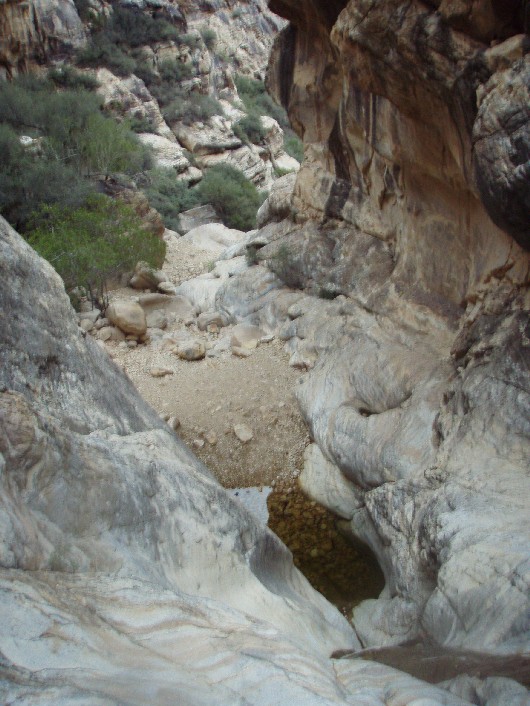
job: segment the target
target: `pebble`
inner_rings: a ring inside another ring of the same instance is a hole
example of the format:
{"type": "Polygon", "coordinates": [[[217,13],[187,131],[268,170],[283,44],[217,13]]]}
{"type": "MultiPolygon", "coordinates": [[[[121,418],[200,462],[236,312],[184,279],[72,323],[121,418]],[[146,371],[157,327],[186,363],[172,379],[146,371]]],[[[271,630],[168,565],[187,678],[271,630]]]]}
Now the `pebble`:
{"type": "Polygon", "coordinates": [[[251,428],[244,424],[236,424],[233,428],[234,433],[239,440],[243,443],[246,443],[252,440],[254,436],[253,432],[251,428]]]}
{"type": "Polygon", "coordinates": [[[155,367],[150,369],[149,373],[152,377],[157,378],[161,378],[169,375],[173,375],[174,371],[170,369],[166,368],[159,367],[155,367]]]}

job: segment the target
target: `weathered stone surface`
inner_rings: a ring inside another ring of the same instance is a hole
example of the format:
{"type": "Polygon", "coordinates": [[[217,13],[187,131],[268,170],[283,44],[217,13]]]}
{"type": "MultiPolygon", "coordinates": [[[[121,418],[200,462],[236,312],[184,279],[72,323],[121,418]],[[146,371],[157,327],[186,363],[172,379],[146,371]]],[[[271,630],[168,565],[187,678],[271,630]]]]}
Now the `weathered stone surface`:
{"type": "Polygon", "coordinates": [[[244,424],[236,424],[233,428],[234,433],[237,438],[243,443],[247,443],[253,439],[254,435],[253,431],[248,425],[244,424]]]}
{"type": "Polygon", "coordinates": [[[165,280],[165,274],[155,269],[144,262],[140,262],[136,265],[134,273],[129,282],[130,286],[136,289],[151,289],[156,290],[159,284],[165,280]]]}
{"type": "Polygon", "coordinates": [[[73,2],[69,0],[33,0],[29,2],[4,2],[0,11],[0,77],[9,78],[25,72],[39,65],[56,54],[80,48],[86,41],[86,33],[73,2]]]}
{"type": "MultiPolygon", "coordinates": [[[[528,539],[522,490],[530,448],[528,371],[520,363],[527,355],[529,257],[520,249],[528,226],[520,217],[527,212],[528,108],[527,70],[520,41],[509,36],[522,33],[521,17],[510,2],[503,11],[498,4],[457,2],[432,3],[358,0],[333,4],[279,0],[270,6],[291,21],[274,50],[268,83],[288,109],[293,124],[304,137],[305,160],[297,177],[289,215],[299,226],[266,226],[255,238],[260,255],[285,283],[326,298],[343,293],[331,303],[302,299],[287,321],[279,309],[275,319],[295,363],[312,367],[297,390],[302,410],[321,452],[355,487],[349,512],[354,533],[374,548],[388,583],[380,599],[362,603],[354,612],[355,627],[364,644],[393,644],[422,635],[452,647],[481,647],[503,653],[523,651],[529,640],[523,616],[528,609],[528,539]],[[508,44],[487,47],[495,32],[508,44]]],[[[235,319],[273,322],[275,291],[263,303],[254,288],[263,277],[253,268],[219,291],[235,319]],[[236,291],[244,303],[231,303],[236,291]]],[[[329,471],[323,463],[312,466],[309,490],[325,501],[329,471]]],[[[340,508],[330,480],[328,504],[340,508]]]]}
{"type": "Polygon", "coordinates": [[[189,161],[184,154],[183,149],[174,139],[172,140],[162,136],[151,133],[141,133],[138,137],[142,143],[150,147],[153,151],[157,166],[168,169],[169,168],[174,169],[177,174],[184,172],[190,167],[189,161]]]}
{"type": "Polygon", "coordinates": [[[144,311],[140,305],[130,300],[118,300],[113,302],[107,307],[106,316],[109,320],[112,323],[125,333],[140,336],[146,332],[147,326],[146,319],[144,311]]]}
{"type": "Polygon", "coordinates": [[[166,123],[160,111],[159,105],[150,93],[142,80],[133,75],[125,78],[116,76],[106,68],[100,68],[95,71],[95,76],[99,83],[98,93],[102,98],[105,107],[120,116],[125,116],[130,119],[141,119],[151,124],[154,135],[149,140],[150,144],[160,151],[162,143],[156,139],[156,135],[175,143],[175,137],[166,123]]]}
{"type": "Polygon", "coordinates": [[[293,173],[285,175],[279,178],[274,184],[269,195],[258,211],[256,221],[258,229],[262,227],[267,223],[274,220],[279,221],[289,216],[291,205],[291,199],[296,180],[296,173],[293,173]]]}
{"type": "Polygon", "coordinates": [[[206,353],[206,348],[204,342],[197,340],[190,340],[182,342],[178,345],[175,351],[180,359],[191,361],[195,361],[203,359],[206,353]]]}
{"type": "Polygon", "coordinates": [[[475,169],[477,183],[484,203],[493,221],[508,232],[525,250],[530,250],[530,225],[528,216],[530,208],[530,56],[527,55],[505,70],[495,73],[485,86],[481,94],[479,109],[473,132],[475,169]]]}
{"type": "Polygon", "coordinates": [[[146,315],[146,323],[148,328],[153,328],[164,329],[167,327],[168,321],[166,314],[159,310],[154,310],[146,315]]]}
{"type": "Polygon", "coordinates": [[[185,234],[198,227],[213,223],[221,223],[221,221],[214,209],[209,203],[205,205],[196,207],[183,212],[179,216],[179,229],[182,234],[185,234]]]}
{"type": "Polygon", "coordinates": [[[231,344],[236,347],[248,349],[252,349],[256,348],[261,338],[264,334],[263,330],[256,326],[242,324],[238,324],[231,330],[231,344]]]}

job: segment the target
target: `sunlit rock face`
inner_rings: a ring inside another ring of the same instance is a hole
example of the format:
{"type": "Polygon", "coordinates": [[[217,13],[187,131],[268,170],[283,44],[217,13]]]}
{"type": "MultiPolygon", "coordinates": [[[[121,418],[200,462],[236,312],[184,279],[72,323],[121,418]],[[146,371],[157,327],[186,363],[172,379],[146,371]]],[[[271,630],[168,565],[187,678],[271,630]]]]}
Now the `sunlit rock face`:
{"type": "Polygon", "coordinates": [[[70,52],[82,46],[86,40],[85,29],[72,0],[32,0],[28,2],[13,0],[2,4],[0,11],[0,77],[4,78],[22,73],[44,62],[52,54],[58,55],[70,52]]]}
{"type": "MultiPolygon", "coordinates": [[[[291,287],[305,290],[293,305],[275,308],[276,321],[292,355],[292,364],[309,369],[297,392],[302,410],[322,455],[320,478],[314,461],[304,488],[349,519],[353,531],[375,549],[388,581],[380,600],[363,603],[353,614],[357,632],[365,645],[395,644],[422,635],[446,645],[506,652],[528,649],[528,548],[527,497],[530,426],[529,331],[528,178],[529,138],[528,45],[520,3],[420,2],[354,0],[339,2],[272,0],[270,7],[292,23],[277,38],[268,73],[269,86],[284,105],[304,142],[305,159],[295,181],[289,219],[265,225],[256,238],[260,257],[291,287]],[[331,462],[345,476],[352,505],[348,512],[334,472],[331,488],[324,486],[331,462]]],[[[253,318],[272,321],[270,304],[253,318]]],[[[233,281],[227,301],[236,299],[233,281]]],[[[249,282],[240,287],[250,296],[249,282]]]]}

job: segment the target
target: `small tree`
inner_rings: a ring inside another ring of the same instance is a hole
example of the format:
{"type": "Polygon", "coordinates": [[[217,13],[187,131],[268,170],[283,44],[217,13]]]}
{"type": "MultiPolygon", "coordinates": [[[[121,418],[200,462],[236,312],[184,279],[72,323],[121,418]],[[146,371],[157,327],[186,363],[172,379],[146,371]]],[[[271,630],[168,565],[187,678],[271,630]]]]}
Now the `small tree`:
{"type": "Polygon", "coordinates": [[[141,220],[131,207],[102,195],[94,195],[89,198],[83,207],[73,210],[56,206],[43,206],[34,218],[33,228],[27,233],[27,238],[32,247],[53,266],[62,278],[68,291],[79,286],[87,288],[92,300],[106,305],[106,283],[125,272],[132,270],[138,261],[144,261],[154,267],[161,266],[165,252],[165,243],[143,229],[141,220]]]}

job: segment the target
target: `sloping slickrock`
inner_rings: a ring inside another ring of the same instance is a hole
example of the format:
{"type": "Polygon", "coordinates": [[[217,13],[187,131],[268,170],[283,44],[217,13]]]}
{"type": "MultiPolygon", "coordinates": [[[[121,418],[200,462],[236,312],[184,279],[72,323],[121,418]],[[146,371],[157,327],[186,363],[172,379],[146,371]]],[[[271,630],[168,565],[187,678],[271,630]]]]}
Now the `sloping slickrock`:
{"type": "MultiPolygon", "coordinates": [[[[320,705],[345,704],[360,687],[367,706],[388,704],[382,693],[393,673],[383,669],[371,688],[348,685],[349,671],[338,678],[329,656],[334,649],[353,649],[359,644],[346,621],[294,569],[290,554],[277,538],[225,492],[151,408],[136,393],[130,382],[95,343],[82,336],[58,275],[2,220],[0,224],[1,249],[0,432],[0,604],[2,669],[0,688],[3,702],[29,698],[33,704],[70,704],[75,700],[91,704],[220,704],[232,706],[236,703],[320,705]],[[33,297],[22,296],[31,281],[33,297]]],[[[442,692],[403,676],[399,687],[424,694],[433,705],[448,703],[442,692]]]]}

